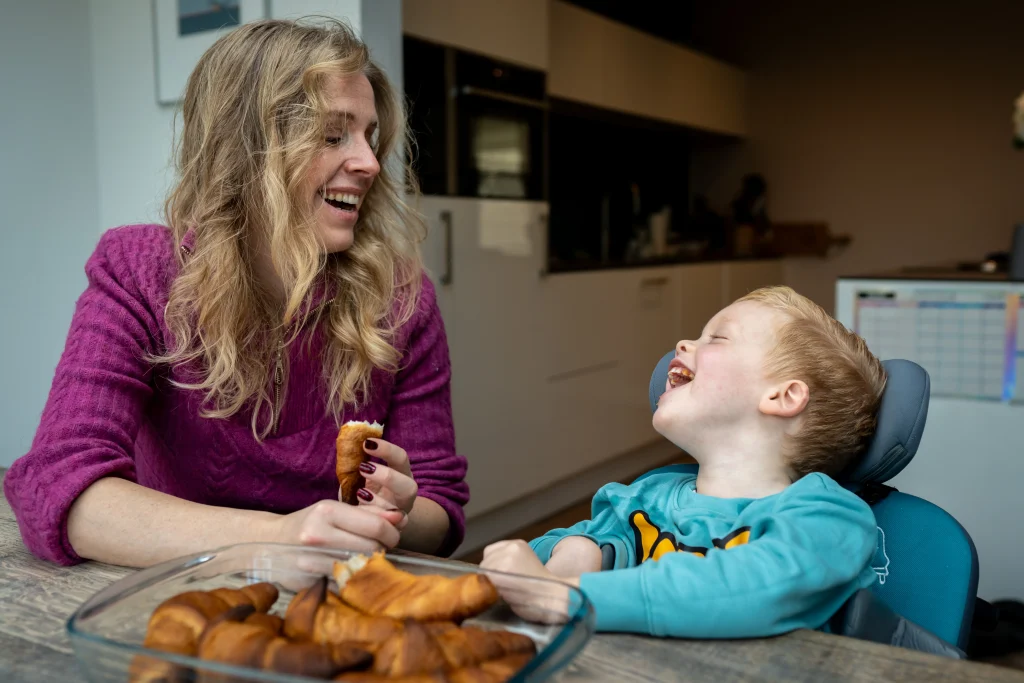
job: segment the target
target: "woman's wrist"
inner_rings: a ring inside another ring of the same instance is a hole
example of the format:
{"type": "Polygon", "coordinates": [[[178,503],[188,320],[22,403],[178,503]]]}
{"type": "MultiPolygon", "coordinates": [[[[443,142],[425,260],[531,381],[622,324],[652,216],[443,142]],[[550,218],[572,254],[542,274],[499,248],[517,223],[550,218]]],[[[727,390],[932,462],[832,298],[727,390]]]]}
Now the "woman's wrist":
{"type": "Polygon", "coordinates": [[[404,549],[431,555],[436,554],[441,547],[449,531],[450,521],[447,511],[434,500],[418,495],[408,516],[408,523],[402,531],[399,546],[404,549]]]}

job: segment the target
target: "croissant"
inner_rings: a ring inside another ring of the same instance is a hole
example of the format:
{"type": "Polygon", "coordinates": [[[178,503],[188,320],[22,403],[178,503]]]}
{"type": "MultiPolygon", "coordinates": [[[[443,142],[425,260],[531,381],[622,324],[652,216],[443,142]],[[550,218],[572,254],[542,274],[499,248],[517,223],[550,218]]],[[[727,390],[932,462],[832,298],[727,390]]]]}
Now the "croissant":
{"type": "MultiPolygon", "coordinates": [[[[248,621],[252,606],[239,606],[222,615],[211,623],[200,638],[197,655],[202,659],[262,669],[268,671],[328,679],[342,671],[370,666],[373,656],[368,651],[351,646],[332,647],[307,641],[293,641],[279,636],[265,623],[252,623],[248,621]]],[[[214,680],[220,680],[220,676],[207,673],[202,678],[203,683],[214,680]]]]}
{"type": "Polygon", "coordinates": [[[455,627],[446,629],[439,633],[435,629],[434,638],[444,654],[449,669],[458,669],[513,655],[525,655],[529,658],[535,654],[536,648],[534,641],[525,635],[502,630],[487,630],[471,626],[461,628],[455,627]]]}
{"type": "Polygon", "coordinates": [[[345,672],[335,677],[333,681],[342,681],[348,683],[448,683],[448,678],[442,673],[423,674],[395,677],[391,677],[370,672],[362,671],[360,672],[345,672]]]}
{"type": "Polygon", "coordinates": [[[284,634],[291,638],[326,644],[356,643],[372,651],[401,629],[400,622],[390,618],[369,616],[356,611],[327,589],[327,577],[322,578],[296,595],[287,608],[284,623],[284,634]]]}
{"type": "Polygon", "coordinates": [[[370,423],[363,421],[349,421],[341,426],[336,441],[336,472],[340,487],[340,501],[348,503],[356,504],[356,491],[365,485],[365,480],[359,470],[359,465],[369,459],[364,450],[363,445],[368,438],[381,438],[383,434],[383,426],[376,422],[370,423]]]}
{"type": "Polygon", "coordinates": [[[431,575],[415,575],[398,569],[380,553],[375,553],[362,568],[354,572],[344,563],[336,562],[334,566],[335,579],[341,588],[341,599],[364,613],[403,620],[414,619],[421,621],[460,621],[479,614],[497,602],[499,595],[491,582],[485,575],[472,573],[454,578],[431,575]]]}
{"type": "Polygon", "coordinates": [[[388,639],[377,651],[372,669],[374,673],[395,677],[432,673],[443,669],[447,663],[444,653],[431,633],[420,623],[410,619],[403,623],[402,632],[388,639]]]}
{"type": "Polygon", "coordinates": [[[462,668],[449,672],[447,678],[450,683],[503,683],[509,679],[525,666],[532,657],[532,653],[523,653],[483,662],[476,666],[462,668]]]}
{"type": "MultiPolygon", "coordinates": [[[[189,591],[174,596],[166,600],[155,608],[149,619],[143,646],[147,648],[181,655],[194,656],[197,650],[199,637],[212,620],[236,606],[248,605],[262,612],[267,611],[278,598],[277,587],[269,583],[259,583],[236,589],[218,589],[211,591],[189,591]]],[[[163,681],[173,682],[187,678],[186,672],[179,666],[140,654],[132,662],[129,672],[129,680],[135,683],[163,681]]]]}

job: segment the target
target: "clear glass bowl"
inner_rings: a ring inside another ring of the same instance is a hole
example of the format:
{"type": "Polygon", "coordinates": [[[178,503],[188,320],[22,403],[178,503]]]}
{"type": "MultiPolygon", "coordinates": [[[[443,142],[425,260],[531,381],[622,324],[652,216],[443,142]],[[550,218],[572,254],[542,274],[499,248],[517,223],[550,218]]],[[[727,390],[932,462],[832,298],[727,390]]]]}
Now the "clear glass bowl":
{"type": "MultiPolygon", "coordinates": [[[[330,576],[334,560],[350,559],[352,552],[276,544],[240,544],[161,564],[127,576],[90,598],[68,620],[66,628],[76,656],[91,683],[127,683],[132,660],[140,654],[204,673],[219,674],[232,681],[307,682],[315,679],[204,661],[197,658],[161,652],[142,647],[150,614],[162,601],[181,592],[226,587],[235,588],[251,583],[267,581],[277,584],[281,595],[271,611],[281,615],[295,593],[325,575],[330,576]]],[[[548,681],[580,652],[594,632],[594,609],[582,593],[570,587],[567,622],[555,625],[527,622],[514,615],[503,600],[483,614],[464,622],[486,628],[501,628],[530,636],[537,644],[537,655],[509,681],[520,682],[548,681]]],[[[416,574],[430,574],[451,577],[482,570],[473,565],[388,553],[387,558],[398,568],[416,574]]],[[[522,591],[541,591],[549,582],[521,576],[522,591]]]]}

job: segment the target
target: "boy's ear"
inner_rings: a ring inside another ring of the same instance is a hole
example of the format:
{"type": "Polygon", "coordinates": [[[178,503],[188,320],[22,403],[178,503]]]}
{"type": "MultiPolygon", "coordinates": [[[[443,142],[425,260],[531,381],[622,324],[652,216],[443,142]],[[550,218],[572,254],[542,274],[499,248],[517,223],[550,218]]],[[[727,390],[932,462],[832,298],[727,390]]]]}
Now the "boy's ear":
{"type": "Polygon", "coordinates": [[[759,409],[763,414],[784,417],[794,417],[798,415],[806,408],[809,398],[809,389],[804,381],[793,379],[779,382],[770,387],[763,397],[759,405],[759,409]]]}

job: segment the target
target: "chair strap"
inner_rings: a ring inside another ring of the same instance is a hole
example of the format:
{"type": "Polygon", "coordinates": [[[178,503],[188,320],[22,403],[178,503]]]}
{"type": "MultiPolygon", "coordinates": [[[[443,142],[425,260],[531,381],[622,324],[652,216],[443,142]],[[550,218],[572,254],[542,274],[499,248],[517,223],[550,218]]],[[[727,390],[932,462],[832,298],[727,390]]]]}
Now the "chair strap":
{"type": "Polygon", "coordinates": [[[879,483],[873,482],[868,482],[857,491],[857,495],[869,505],[873,506],[885,498],[891,493],[899,489],[879,483]]]}

